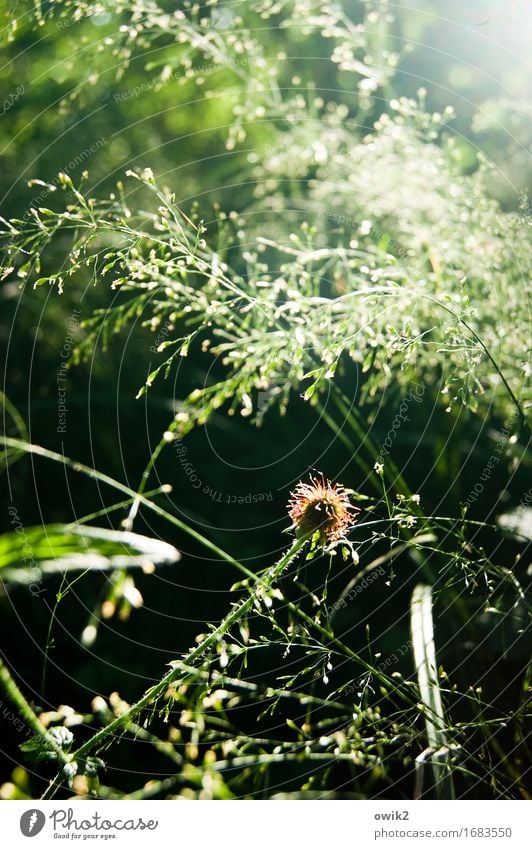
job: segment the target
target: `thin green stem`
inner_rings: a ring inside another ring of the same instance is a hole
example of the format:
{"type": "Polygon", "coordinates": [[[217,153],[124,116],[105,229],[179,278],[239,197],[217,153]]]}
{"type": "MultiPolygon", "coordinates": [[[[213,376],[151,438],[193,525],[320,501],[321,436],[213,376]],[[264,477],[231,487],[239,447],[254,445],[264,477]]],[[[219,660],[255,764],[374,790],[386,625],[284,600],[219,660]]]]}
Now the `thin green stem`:
{"type": "Polygon", "coordinates": [[[144,469],[136,496],[131,505],[127,520],[128,530],[131,530],[140,505],[140,497],[144,495],[147,484],[151,473],[160,454],[167,443],[166,439],[163,436],[152,453],[148,463],[144,469]]]}
{"type": "Polygon", "coordinates": [[[53,798],[56,792],[60,789],[62,785],[63,779],[61,772],[58,773],[41,796],[41,800],[45,800],[53,798]]]}
{"type": "MultiPolygon", "coordinates": [[[[103,516],[107,517],[112,512],[124,509],[133,503],[131,502],[136,500],[136,496],[128,498],[109,506],[85,515],[66,525],[65,526],[65,531],[75,530],[78,526],[87,524],[87,523],[103,516]]],[[[148,499],[165,491],[160,487],[143,493],[148,499]]]]}
{"type": "Polygon", "coordinates": [[[339,428],[333,418],[327,411],[325,407],[318,403],[317,407],[320,416],[334,433],[337,438],[341,441],[350,452],[353,452],[352,457],[371,483],[375,486],[380,495],[380,490],[376,483],[370,466],[364,460],[355,449],[355,447],[343,429],[339,428]]]}
{"type": "MultiPolygon", "coordinates": [[[[351,404],[338,387],[334,387],[333,396],[336,405],[346,421],[348,421],[360,442],[361,446],[366,446],[368,453],[376,463],[380,457],[380,453],[369,436],[367,422],[363,421],[355,406],[351,404]]],[[[390,483],[396,487],[401,489],[404,495],[411,496],[411,491],[406,481],[391,458],[387,458],[385,466],[385,473],[390,479],[390,483]]]]}
{"type": "Polygon", "coordinates": [[[437,299],[429,296],[425,294],[426,299],[435,303],[450,314],[470,332],[481,347],[495,369],[501,380],[516,410],[521,421],[522,427],[530,438],[532,432],[525,413],[509,384],[504,374],[491,353],[479,335],[463,318],[458,315],[450,308],[437,299]]]}
{"type": "Polygon", "coordinates": [[[248,577],[255,575],[229,554],[198,532],[158,505],[129,487],[106,474],[66,456],[26,441],[0,435],[0,443],[9,446],[22,449],[27,453],[43,457],[63,465],[77,472],[104,483],[138,501],[149,509],[168,521],[180,530],[187,534],[219,557],[245,573],[248,577]]]}
{"type": "Polygon", "coordinates": [[[53,752],[59,761],[64,765],[68,764],[72,759],[71,755],[66,754],[40,722],[34,711],[20,690],[7,667],[0,657],[0,683],[4,691],[8,697],[18,709],[20,714],[26,723],[43,741],[47,749],[53,752]]]}
{"type": "MultiPolygon", "coordinates": [[[[333,397],[339,410],[352,427],[357,437],[361,440],[361,444],[366,444],[368,451],[376,462],[379,457],[379,452],[368,435],[360,419],[360,415],[354,406],[350,404],[339,388],[337,392],[333,392],[333,397]]],[[[387,508],[390,515],[390,505],[384,481],[386,476],[394,487],[398,484],[404,495],[411,498],[412,493],[406,481],[391,459],[387,460],[382,471],[383,478],[382,480],[387,508]]],[[[433,586],[436,582],[436,576],[425,558],[413,547],[410,551],[410,555],[423,571],[426,577],[433,586]]],[[[470,625],[471,620],[466,607],[458,594],[453,593],[455,602],[464,622],[470,625]]],[[[417,518],[426,520],[419,505],[411,501],[411,506],[417,518]]],[[[399,531],[410,541],[416,534],[408,528],[403,527],[399,531]]],[[[424,529],[433,533],[434,530],[429,523],[424,529]]]]}
{"type": "Polygon", "coordinates": [[[41,698],[44,698],[44,694],[49,655],[49,652],[53,645],[52,634],[53,626],[55,622],[58,607],[61,602],[70,589],[89,572],[88,567],[72,581],[68,583],[67,575],[64,572],[60,587],[56,594],[56,598],[48,628],[46,641],[41,683],[41,698]],[[65,583],[67,584],[65,589],[65,583]]]}
{"type": "Polygon", "coordinates": [[[361,657],[338,638],[305,612],[301,607],[289,601],[286,606],[302,621],[309,627],[316,631],[326,640],[328,645],[333,645],[351,660],[355,661],[359,665],[368,672],[369,672],[385,687],[393,690],[394,694],[399,696],[402,701],[408,704],[412,707],[413,703],[412,697],[410,693],[402,691],[401,686],[396,680],[392,680],[361,657]]]}
{"type": "MultiPolygon", "coordinates": [[[[183,664],[190,665],[203,656],[238,622],[246,615],[256,602],[263,584],[269,587],[284,570],[299,551],[307,543],[307,536],[295,541],[289,550],[270,570],[268,578],[257,586],[244,601],[236,605],[233,609],[211,633],[196,647],[183,658],[183,664]]],[[[145,708],[152,704],[165,693],[170,684],[179,679],[183,674],[181,664],[175,668],[172,668],[159,682],[145,692],[143,696],[106,726],[98,731],[72,754],[72,759],[79,759],[83,758],[93,751],[102,747],[109,738],[126,726],[145,708]]],[[[51,798],[50,789],[47,798],[51,798]]]]}

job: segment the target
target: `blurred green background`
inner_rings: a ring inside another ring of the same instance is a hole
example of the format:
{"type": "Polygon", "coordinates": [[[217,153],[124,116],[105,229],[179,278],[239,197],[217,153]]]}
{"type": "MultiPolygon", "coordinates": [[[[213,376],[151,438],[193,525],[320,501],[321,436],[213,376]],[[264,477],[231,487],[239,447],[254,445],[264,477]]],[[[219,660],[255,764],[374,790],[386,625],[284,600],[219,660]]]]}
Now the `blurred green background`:
{"type": "MultiPolygon", "coordinates": [[[[0,102],[5,111],[0,120],[2,217],[22,216],[44,189],[28,180],[53,181],[59,171],[67,171],[75,183],[88,171],[88,191],[104,195],[131,168],[147,166],[176,193],[178,204],[189,210],[195,201],[208,224],[215,205],[242,213],[256,202],[249,164],[270,145],[271,127],[259,119],[249,126],[246,141],[228,151],[225,140],[239,94],[230,69],[207,74],[204,86],[180,73],[163,82],[158,74],[176,46],[160,42],[153,56],[135,55],[120,68],[105,40],[130,23],[126,14],[110,11],[73,22],[68,7],[54,4],[62,14],[34,27],[31,3],[4,3],[4,18],[17,17],[17,36],[4,44],[0,102]]],[[[85,284],[67,285],[64,292],[8,281],[0,289],[2,316],[0,329],[6,393],[28,426],[29,440],[100,469],[134,488],[178,401],[204,380],[208,362],[195,352],[139,401],[134,397],[159,356],[150,351],[155,336],[139,322],[67,374],[67,432],[57,433],[57,375],[73,309],[82,321],[116,297],[107,285],[87,278],[85,284]]],[[[133,699],[161,674],[167,661],[190,645],[205,621],[216,621],[228,607],[233,574],[184,537],[142,511],[134,530],[166,539],[184,552],[181,562],[137,579],[145,604],[126,621],[104,622],[93,650],[81,646],[80,635],[105,586],[105,575],[92,575],[79,583],[57,609],[44,692],[40,692],[44,652],[59,579],[50,577],[38,598],[16,588],[0,599],[0,643],[31,699],[47,708],[62,702],[87,711],[93,694],[115,691],[133,699]]],[[[427,89],[427,111],[442,111],[449,104],[457,111],[450,139],[459,172],[472,173],[483,155],[495,164],[490,190],[506,210],[518,210],[531,186],[529,32],[519,21],[532,19],[525,3],[449,2],[429,2],[395,6],[390,35],[395,49],[403,51],[390,96],[413,95],[422,86],[427,89]]],[[[190,485],[173,447],[166,449],[157,466],[157,479],[174,487],[168,503],[207,536],[253,568],[264,568],[285,543],[286,503],[292,483],[311,467],[339,476],[350,461],[343,446],[300,398],[295,397],[286,418],[271,410],[259,432],[243,419],[218,417],[186,438],[187,456],[203,485],[199,490],[190,485]],[[265,500],[245,504],[247,495],[261,493],[265,500]]],[[[457,421],[443,456],[439,452],[448,436],[448,417],[427,398],[413,411],[413,428],[398,435],[396,459],[414,492],[423,483],[423,507],[453,514],[485,464],[485,446],[475,443],[480,428],[486,444],[494,445],[488,427],[465,415],[457,421]],[[467,474],[458,479],[455,473],[467,455],[467,474]],[[417,437],[430,424],[421,442],[417,437]]],[[[81,517],[119,500],[113,492],[42,459],[24,457],[3,474],[3,491],[26,527],[81,517]]],[[[287,53],[279,84],[297,89],[297,76],[313,79],[315,89],[350,106],[358,100],[352,78],[326,61],[324,42],[316,37],[302,49],[297,31],[265,28],[260,37],[269,56],[287,53]]],[[[518,643],[501,659],[499,642],[487,636],[480,665],[494,668],[494,690],[522,667],[524,649],[518,643]]],[[[379,620],[373,589],[351,608],[345,626],[353,643],[363,642],[365,626],[379,620]]],[[[518,470],[509,489],[507,467],[501,463],[493,476],[505,510],[518,502],[526,488],[525,474],[518,470]]],[[[408,640],[407,608],[412,582],[394,590],[398,624],[383,652],[408,640]]],[[[7,780],[20,757],[17,736],[3,725],[0,779],[7,780]]],[[[381,408],[374,428],[384,437],[395,414],[393,399],[381,408]]],[[[377,98],[362,113],[368,128],[383,109],[377,98]]],[[[494,513],[491,502],[478,501],[472,515],[485,519],[494,513]]],[[[361,18],[362,3],[343,4],[355,22],[361,18]]],[[[517,550],[508,541],[498,556],[511,563],[517,550]]],[[[59,194],[47,193],[38,204],[58,208],[59,194]]],[[[98,523],[116,527],[125,514],[121,510],[98,523]]],[[[134,769],[149,776],[154,765],[140,759],[134,769]]],[[[501,710],[516,697],[510,688],[501,695],[501,710]]],[[[127,787],[129,778],[115,774],[108,780],[127,787]]],[[[1,530],[10,531],[9,517],[4,507],[1,530]]],[[[43,263],[57,264],[61,254],[43,257],[43,263]]],[[[450,635],[454,624],[445,620],[440,627],[450,635]]],[[[8,415],[6,432],[18,434],[8,415]]],[[[353,374],[342,377],[348,391],[353,374]]]]}

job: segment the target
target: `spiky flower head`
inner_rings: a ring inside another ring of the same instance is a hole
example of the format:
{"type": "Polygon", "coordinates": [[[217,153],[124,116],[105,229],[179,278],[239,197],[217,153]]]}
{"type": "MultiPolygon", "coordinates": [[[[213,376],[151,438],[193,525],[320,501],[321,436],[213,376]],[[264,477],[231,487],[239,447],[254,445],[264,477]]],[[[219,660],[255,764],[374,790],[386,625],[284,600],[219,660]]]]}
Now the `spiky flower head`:
{"type": "Polygon", "coordinates": [[[292,492],[287,506],[297,537],[312,534],[318,534],[318,542],[322,546],[338,541],[345,536],[347,530],[356,520],[359,510],[350,503],[349,493],[342,484],[332,484],[321,472],[319,477],[310,476],[310,483],[300,481],[292,492]]]}

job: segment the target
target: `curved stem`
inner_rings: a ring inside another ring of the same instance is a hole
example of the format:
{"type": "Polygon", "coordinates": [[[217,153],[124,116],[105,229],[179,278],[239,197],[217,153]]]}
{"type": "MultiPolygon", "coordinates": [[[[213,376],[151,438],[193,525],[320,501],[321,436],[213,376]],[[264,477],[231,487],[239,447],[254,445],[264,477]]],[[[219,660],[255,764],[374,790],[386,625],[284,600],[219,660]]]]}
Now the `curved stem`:
{"type": "Polygon", "coordinates": [[[4,436],[0,434],[0,444],[21,449],[27,453],[43,457],[61,464],[77,472],[104,483],[134,499],[190,536],[221,559],[225,560],[249,577],[254,575],[254,573],[214,543],[145,496],[106,474],[57,452],[45,448],[19,439],[4,436]]]}
{"type": "MultiPolygon", "coordinates": [[[[270,569],[269,574],[249,595],[244,601],[237,605],[233,609],[211,633],[196,647],[183,658],[182,665],[190,665],[205,654],[221,638],[252,608],[263,585],[269,587],[272,583],[284,570],[299,551],[307,543],[308,536],[295,541],[286,554],[270,569]]],[[[72,760],[83,758],[95,749],[104,745],[107,740],[137,716],[142,709],[150,705],[166,691],[169,685],[183,675],[181,662],[176,668],[172,668],[158,683],[146,691],[143,696],[106,726],[98,731],[72,754],[72,760]]],[[[49,787],[47,793],[47,798],[51,798],[57,787],[49,787]]]]}
{"type": "Polygon", "coordinates": [[[41,738],[46,748],[54,753],[57,759],[64,765],[68,764],[72,760],[72,756],[65,753],[41,723],[34,711],[20,690],[7,667],[0,657],[0,682],[6,694],[16,707],[29,728],[33,730],[37,736],[41,738]]]}

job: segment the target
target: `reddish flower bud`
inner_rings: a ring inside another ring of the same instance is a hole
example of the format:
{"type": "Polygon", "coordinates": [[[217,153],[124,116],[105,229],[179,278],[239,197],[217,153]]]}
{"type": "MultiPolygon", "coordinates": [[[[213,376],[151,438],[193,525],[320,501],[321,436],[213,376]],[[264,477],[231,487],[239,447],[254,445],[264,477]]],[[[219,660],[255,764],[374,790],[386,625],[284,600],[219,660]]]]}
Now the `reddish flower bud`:
{"type": "Polygon", "coordinates": [[[310,483],[299,482],[289,498],[288,509],[297,537],[310,534],[319,533],[319,542],[322,547],[343,538],[347,530],[356,521],[356,517],[360,510],[351,504],[348,492],[342,484],[332,484],[321,472],[321,477],[310,477],[310,483]]]}

